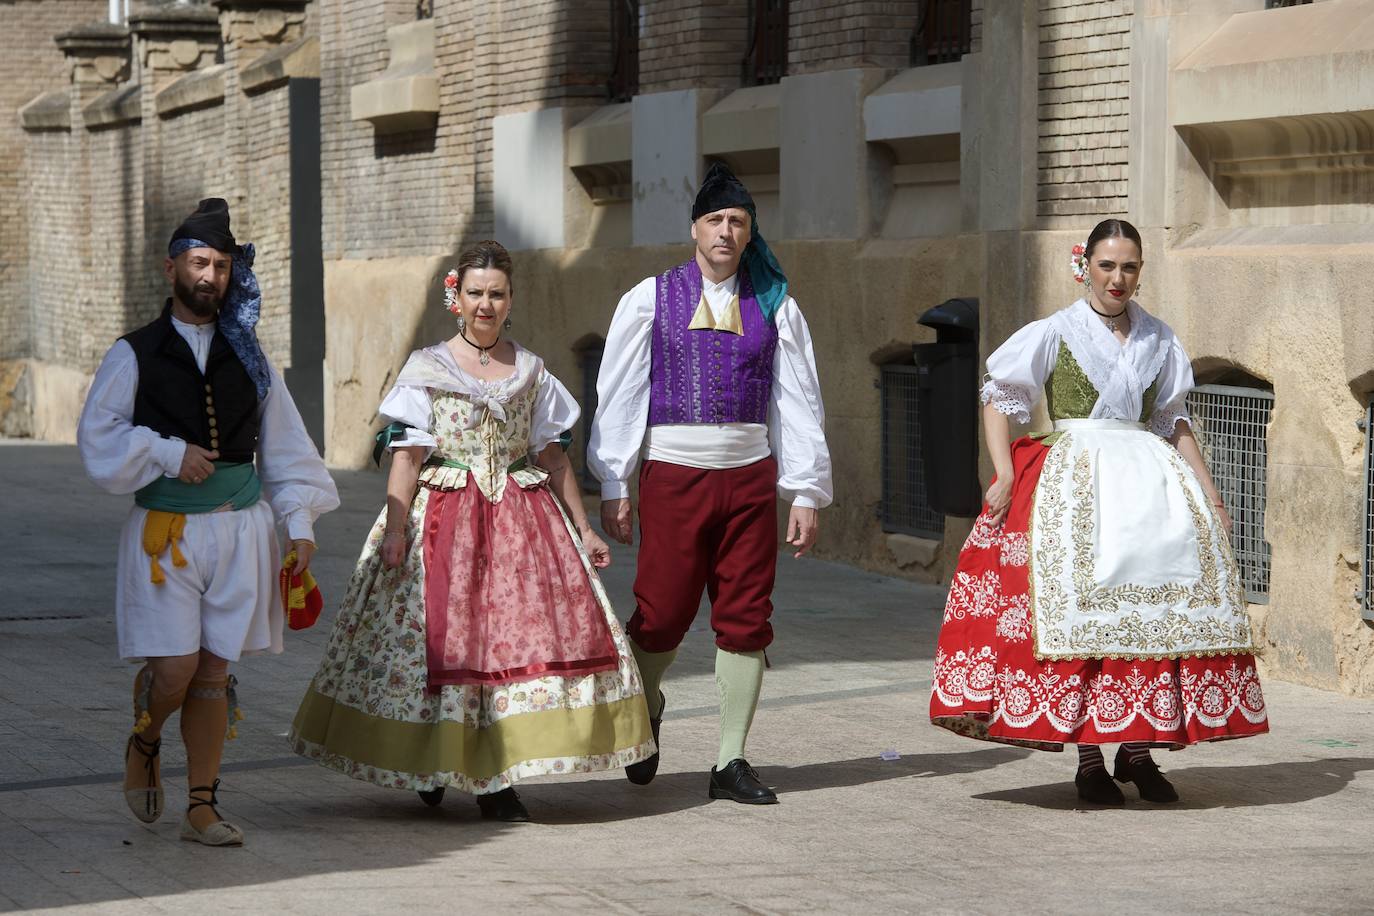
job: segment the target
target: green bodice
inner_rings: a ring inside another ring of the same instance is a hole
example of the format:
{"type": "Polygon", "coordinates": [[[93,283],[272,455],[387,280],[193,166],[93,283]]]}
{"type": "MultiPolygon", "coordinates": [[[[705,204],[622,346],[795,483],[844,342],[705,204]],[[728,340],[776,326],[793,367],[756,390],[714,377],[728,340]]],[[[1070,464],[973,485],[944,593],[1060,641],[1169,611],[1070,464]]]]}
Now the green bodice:
{"type": "MultiPolygon", "coordinates": [[[[1061,340],[1054,368],[1045,384],[1045,392],[1048,412],[1051,420],[1088,418],[1100,395],[1072,354],[1067,344],[1061,340]]],[[[1147,422],[1153,411],[1158,392],[1158,379],[1155,378],[1143,395],[1140,422],[1147,422]]]]}

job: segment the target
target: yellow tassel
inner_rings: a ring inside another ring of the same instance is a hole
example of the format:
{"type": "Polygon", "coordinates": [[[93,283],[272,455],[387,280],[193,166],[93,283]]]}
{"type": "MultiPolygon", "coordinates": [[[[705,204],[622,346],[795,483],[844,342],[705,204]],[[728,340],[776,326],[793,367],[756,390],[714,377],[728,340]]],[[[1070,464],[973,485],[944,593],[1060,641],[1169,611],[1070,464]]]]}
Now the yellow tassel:
{"type": "Polygon", "coordinates": [[[245,717],[243,712],[241,708],[236,707],[234,711],[234,721],[242,721],[245,717]]]}
{"type": "Polygon", "coordinates": [[[228,731],[227,737],[229,740],[233,740],[237,738],[237,727],[231,726],[228,731]]]}
{"type": "Polygon", "coordinates": [[[150,574],[151,582],[158,585],[165,584],[165,576],[157,560],[159,555],[170,545],[173,564],[177,567],[184,567],[187,562],[175,543],[184,535],[185,514],[150,510],[145,520],[142,541],[143,550],[150,556],[150,574]]]}
{"type": "Polygon", "coordinates": [[[151,725],[151,718],[148,710],[142,710],[133,728],[134,734],[141,734],[151,725]]]}

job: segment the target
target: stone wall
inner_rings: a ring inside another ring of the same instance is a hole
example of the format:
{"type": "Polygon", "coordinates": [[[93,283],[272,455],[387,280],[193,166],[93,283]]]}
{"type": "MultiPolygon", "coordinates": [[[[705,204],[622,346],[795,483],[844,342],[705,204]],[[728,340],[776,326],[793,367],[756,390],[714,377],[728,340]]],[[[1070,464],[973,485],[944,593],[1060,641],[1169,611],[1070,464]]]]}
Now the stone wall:
{"type": "Polygon", "coordinates": [[[1038,216],[1084,219],[1096,216],[1126,214],[1128,193],[1129,119],[1132,14],[1133,0],[1040,0],[1038,216]]]}
{"type": "MultiPolygon", "coordinates": [[[[0,55],[0,155],[0,302],[13,303],[26,301],[29,295],[28,280],[29,241],[23,179],[24,135],[15,112],[34,97],[36,84],[55,89],[65,88],[69,80],[68,66],[54,39],[58,34],[103,18],[107,9],[106,0],[9,0],[0,4],[4,33],[3,51],[0,55]]],[[[37,340],[28,323],[26,310],[10,307],[0,309],[0,360],[24,356],[37,340]]]]}
{"type": "Polygon", "coordinates": [[[850,0],[843,2],[828,0],[794,0],[789,6],[789,37],[788,74],[793,75],[835,69],[845,66],[902,69],[909,65],[911,37],[919,17],[919,0],[901,0],[894,2],[871,0],[850,0]]]}

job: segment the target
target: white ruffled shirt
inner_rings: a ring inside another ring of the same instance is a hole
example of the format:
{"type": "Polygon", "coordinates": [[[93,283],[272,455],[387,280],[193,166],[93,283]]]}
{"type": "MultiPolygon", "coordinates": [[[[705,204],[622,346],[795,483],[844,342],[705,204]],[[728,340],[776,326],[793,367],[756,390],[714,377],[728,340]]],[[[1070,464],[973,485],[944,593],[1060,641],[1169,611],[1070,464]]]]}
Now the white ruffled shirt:
{"type": "MultiPolygon", "coordinates": [[[[123,495],[135,492],[161,476],[177,477],[187,447],[184,441],[132,423],[138,380],[138,362],[132,347],[121,339],[108,351],[92,381],[78,426],[78,447],[89,478],[107,492],[123,495]]],[[[259,407],[260,428],[256,468],[266,497],[288,538],[314,541],[313,525],[319,516],[340,506],[336,487],[308,433],[280,374],[269,364],[271,387],[259,407]]],[[[191,324],[172,318],[173,326],[190,347],[200,369],[204,372],[216,324],[191,324]]]]}
{"type": "MultiPolygon", "coordinates": [[[[648,425],[652,336],[656,307],[656,276],[641,281],[619,301],[609,329],[597,384],[599,403],[587,451],[589,468],[601,482],[602,500],[628,497],[630,480],[641,458],[698,468],[717,469],[740,467],[775,454],[779,465],[778,490],[797,507],[822,508],[833,502],[831,460],[824,434],[824,410],[809,328],[796,302],[788,296],[775,314],[778,342],[773,365],[774,381],[767,425],[749,423],[648,425]]],[[[737,275],[717,284],[703,278],[703,296],[717,321],[723,317],[736,291],[737,275]]]]}
{"type": "Polygon", "coordinates": [[[1154,409],[1146,424],[1160,437],[1171,438],[1180,419],[1191,425],[1185,398],[1195,385],[1190,360],[1170,327],[1132,301],[1127,304],[1131,321],[1131,332],[1123,346],[1082,298],[1069,307],[1020,329],[987,359],[987,378],[981,392],[982,404],[990,403],[1000,412],[1024,424],[1030,422],[1030,411],[1042,395],[1044,386],[1055,365],[1061,342],[1065,343],[1099,394],[1089,418],[1139,421],[1142,412],[1144,395],[1152,383],[1158,382],[1154,409]]]}
{"type": "MultiPolygon", "coordinates": [[[[444,342],[423,350],[435,357],[447,372],[444,379],[431,378],[427,381],[435,387],[461,394],[500,416],[508,399],[526,387],[532,376],[537,375],[538,389],[535,396],[531,425],[530,452],[535,456],[575,426],[581,414],[576,400],[562,383],[545,368],[542,359],[512,340],[516,350],[516,368],[510,376],[490,381],[477,378],[462,370],[444,342]]],[[[423,447],[427,459],[438,442],[431,433],[432,407],[430,385],[407,384],[405,370],[382,402],[378,412],[388,421],[398,421],[409,427],[404,436],[391,440],[389,450],[404,447],[423,447]]],[[[474,420],[482,415],[474,411],[474,420]]]]}

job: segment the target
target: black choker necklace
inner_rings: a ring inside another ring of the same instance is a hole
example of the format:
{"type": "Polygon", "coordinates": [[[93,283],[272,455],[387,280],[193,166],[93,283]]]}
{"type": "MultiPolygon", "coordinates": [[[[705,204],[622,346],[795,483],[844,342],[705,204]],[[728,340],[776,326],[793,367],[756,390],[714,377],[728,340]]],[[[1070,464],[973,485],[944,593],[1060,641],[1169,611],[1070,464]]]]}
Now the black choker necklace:
{"type": "Polygon", "coordinates": [[[1091,298],[1087,300],[1091,310],[1100,317],[1107,319],[1106,326],[1109,330],[1115,332],[1118,328],[1117,320],[1127,313],[1128,306],[1124,306],[1118,313],[1114,314],[1105,313],[1097,309],[1093,304],[1091,298]]]}
{"type": "Polygon", "coordinates": [[[490,362],[489,351],[495,347],[500,341],[500,337],[491,345],[484,347],[470,340],[466,336],[465,331],[460,331],[460,337],[471,346],[479,351],[479,363],[483,366],[487,366],[490,362]]]}

